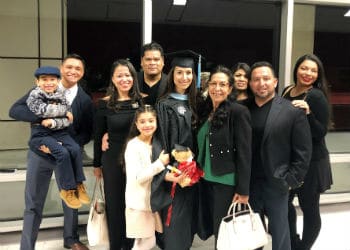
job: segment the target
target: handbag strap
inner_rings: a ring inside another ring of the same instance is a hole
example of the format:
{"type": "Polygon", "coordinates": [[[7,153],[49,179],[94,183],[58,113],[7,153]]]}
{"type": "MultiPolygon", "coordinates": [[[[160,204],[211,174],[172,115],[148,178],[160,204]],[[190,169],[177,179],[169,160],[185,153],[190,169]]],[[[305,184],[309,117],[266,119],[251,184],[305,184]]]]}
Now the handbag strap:
{"type": "Polygon", "coordinates": [[[94,189],[92,197],[92,200],[95,201],[96,199],[96,192],[98,188],[99,190],[99,191],[104,202],[105,200],[104,187],[103,183],[103,179],[101,176],[100,178],[96,177],[95,183],[94,185],[94,189]]]}
{"type": "MultiPolygon", "coordinates": [[[[237,213],[236,212],[236,208],[238,203],[236,202],[233,203],[232,202],[228,210],[227,215],[227,216],[232,215],[234,217],[235,217],[237,213]]],[[[247,205],[249,212],[252,215],[254,213],[249,203],[245,204],[247,205]]]]}
{"type": "MultiPolygon", "coordinates": [[[[235,229],[236,216],[241,213],[247,211],[247,209],[241,211],[237,213],[236,211],[236,207],[238,203],[236,202],[235,202],[230,205],[230,206],[227,213],[227,216],[231,216],[232,217],[233,227],[234,231],[235,229]],[[232,214],[231,212],[232,210],[232,214]]],[[[254,213],[249,203],[245,204],[248,205],[245,207],[248,207],[250,219],[251,225],[251,226],[255,231],[256,224],[254,220],[254,213]]]]}
{"type": "Polygon", "coordinates": [[[104,185],[104,181],[102,177],[100,179],[100,184],[99,182],[100,188],[101,196],[104,202],[105,200],[104,185]]]}

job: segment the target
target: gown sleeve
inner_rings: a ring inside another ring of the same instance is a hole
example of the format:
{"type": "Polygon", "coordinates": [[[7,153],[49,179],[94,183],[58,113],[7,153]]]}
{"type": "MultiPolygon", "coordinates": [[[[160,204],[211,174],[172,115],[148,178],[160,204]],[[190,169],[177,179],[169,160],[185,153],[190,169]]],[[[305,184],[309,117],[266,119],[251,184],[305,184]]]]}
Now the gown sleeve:
{"type": "MultiPolygon", "coordinates": [[[[164,169],[163,171],[153,177],[151,185],[151,208],[153,212],[159,211],[166,207],[170,205],[172,200],[170,193],[170,185],[172,184],[167,183],[164,179],[168,169],[164,169]]],[[[156,133],[153,137],[152,144],[152,161],[153,161],[160,156],[159,155],[163,148],[162,145],[160,137],[160,133],[156,133]]]]}
{"type": "Polygon", "coordinates": [[[168,110],[166,105],[162,102],[158,102],[156,106],[157,116],[158,126],[159,132],[158,134],[160,141],[162,144],[165,151],[169,153],[171,151],[170,146],[169,144],[168,146],[169,139],[168,141],[169,122],[168,110]]]}

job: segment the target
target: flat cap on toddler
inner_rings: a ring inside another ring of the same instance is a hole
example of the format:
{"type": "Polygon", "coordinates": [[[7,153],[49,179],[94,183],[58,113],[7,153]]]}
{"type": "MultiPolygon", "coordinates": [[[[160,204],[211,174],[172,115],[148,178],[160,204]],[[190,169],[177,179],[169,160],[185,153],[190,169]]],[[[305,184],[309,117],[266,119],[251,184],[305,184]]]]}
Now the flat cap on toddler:
{"type": "Polygon", "coordinates": [[[36,70],[34,74],[35,77],[37,78],[42,75],[54,75],[58,77],[59,78],[61,77],[59,69],[57,67],[47,66],[43,66],[36,69],[36,70]]]}

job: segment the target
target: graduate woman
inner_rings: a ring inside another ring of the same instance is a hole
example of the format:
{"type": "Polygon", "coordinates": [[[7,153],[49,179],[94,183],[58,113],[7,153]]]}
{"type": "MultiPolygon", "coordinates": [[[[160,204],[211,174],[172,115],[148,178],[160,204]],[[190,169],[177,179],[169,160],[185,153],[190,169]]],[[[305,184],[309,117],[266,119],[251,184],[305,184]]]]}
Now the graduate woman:
{"type": "MultiPolygon", "coordinates": [[[[189,53],[179,54],[172,60],[172,67],[168,75],[168,81],[166,90],[157,103],[156,108],[158,116],[159,136],[167,152],[171,152],[177,144],[190,148],[194,152],[193,124],[196,120],[195,110],[196,84],[196,77],[194,71],[194,63],[193,54],[189,53]]],[[[185,177],[184,174],[178,176],[166,170],[153,178],[151,205],[153,211],[159,211],[161,215],[163,224],[163,234],[157,236],[157,242],[160,247],[167,250],[190,249],[193,239],[194,232],[193,227],[193,208],[194,204],[193,199],[194,191],[194,187],[186,187],[182,188],[178,183],[185,177]],[[173,195],[171,194],[173,183],[175,183],[173,195]]]]}

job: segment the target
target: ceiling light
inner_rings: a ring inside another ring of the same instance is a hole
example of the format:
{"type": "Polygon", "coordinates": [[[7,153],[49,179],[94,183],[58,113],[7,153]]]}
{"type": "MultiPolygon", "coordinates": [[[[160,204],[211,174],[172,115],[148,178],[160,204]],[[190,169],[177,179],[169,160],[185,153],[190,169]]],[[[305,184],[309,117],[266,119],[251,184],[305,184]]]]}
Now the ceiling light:
{"type": "Polygon", "coordinates": [[[173,0],[173,5],[176,5],[185,6],[187,2],[187,0],[173,0]]]}
{"type": "Polygon", "coordinates": [[[348,10],[344,15],[344,17],[350,17],[350,10],[348,10]]]}

